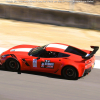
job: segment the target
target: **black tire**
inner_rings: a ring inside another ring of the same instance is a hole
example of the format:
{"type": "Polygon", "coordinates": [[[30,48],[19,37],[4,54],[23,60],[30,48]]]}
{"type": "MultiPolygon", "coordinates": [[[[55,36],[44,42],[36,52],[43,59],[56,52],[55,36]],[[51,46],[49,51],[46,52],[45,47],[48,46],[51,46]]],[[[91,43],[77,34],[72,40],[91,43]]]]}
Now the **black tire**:
{"type": "Polygon", "coordinates": [[[16,60],[12,58],[10,60],[9,58],[6,62],[6,69],[10,71],[18,71],[20,67],[19,62],[16,60]]]}
{"type": "Polygon", "coordinates": [[[62,73],[63,77],[70,80],[74,80],[78,79],[78,72],[77,71],[74,67],[70,66],[67,66],[63,68],[62,73]]]}

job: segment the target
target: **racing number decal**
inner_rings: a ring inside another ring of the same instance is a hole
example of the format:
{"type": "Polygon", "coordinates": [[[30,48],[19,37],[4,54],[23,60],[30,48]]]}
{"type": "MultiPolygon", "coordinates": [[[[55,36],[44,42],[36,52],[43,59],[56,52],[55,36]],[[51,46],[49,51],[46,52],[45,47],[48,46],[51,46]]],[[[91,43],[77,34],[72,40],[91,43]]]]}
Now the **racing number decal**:
{"type": "Polygon", "coordinates": [[[33,67],[37,67],[37,59],[33,59],[33,67]]]}
{"type": "Polygon", "coordinates": [[[54,68],[54,63],[50,62],[50,60],[45,60],[45,62],[41,62],[41,68],[54,68]]]}

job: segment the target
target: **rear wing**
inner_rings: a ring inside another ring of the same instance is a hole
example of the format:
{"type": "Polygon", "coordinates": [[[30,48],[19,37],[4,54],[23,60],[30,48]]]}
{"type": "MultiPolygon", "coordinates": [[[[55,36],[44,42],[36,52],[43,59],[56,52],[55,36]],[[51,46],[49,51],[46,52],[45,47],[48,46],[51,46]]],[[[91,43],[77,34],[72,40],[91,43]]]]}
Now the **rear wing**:
{"type": "Polygon", "coordinates": [[[99,46],[89,46],[94,49],[91,53],[84,56],[82,58],[86,59],[90,59],[97,51],[99,48],[99,46]]]}

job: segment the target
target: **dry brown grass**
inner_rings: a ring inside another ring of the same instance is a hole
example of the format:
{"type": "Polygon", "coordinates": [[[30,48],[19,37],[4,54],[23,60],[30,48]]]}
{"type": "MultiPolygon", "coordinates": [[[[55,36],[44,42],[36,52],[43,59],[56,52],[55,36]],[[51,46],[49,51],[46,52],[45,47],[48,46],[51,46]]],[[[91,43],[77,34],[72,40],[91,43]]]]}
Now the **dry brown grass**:
{"type": "MultiPolygon", "coordinates": [[[[86,29],[82,29],[69,27],[65,27],[52,25],[44,24],[34,23],[24,22],[16,21],[12,20],[0,19],[0,47],[10,48],[10,47],[21,44],[29,44],[42,45],[54,42],[59,42],[69,44],[80,48],[92,50],[90,49],[90,45],[95,45],[100,46],[100,31],[86,29]]],[[[38,3],[34,3],[26,2],[28,3],[16,2],[17,3],[5,2],[4,0],[1,1],[4,1],[4,2],[1,3],[8,3],[20,5],[25,5],[38,7],[47,8],[55,9],[66,10],[72,10],[70,5],[71,4],[67,2],[65,3],[42,3],[36,2],[38,3]]],[[[91,4],[83,3],[76,3],[73,10],[76,11],[87,12],[91,13],[100,14],[100,4],[98,1],[95,5],[91,4]]],[[[99,50],[96,55],[100,55],[100,50],[99,50]]],[[[26,1],[24,0],[15,0],[18,1],[26,1]]],[[[12,1],[10,0],[5,0],[8,1],[12,1]]],[[[29,0],[25,0],[27,1],[29,0]]]]}
{"type": "MultiPolygon", "coordinates": [[[[75,46],[81,48],[86,49],[93,50],[91,49],[90,49],[90,45],[95,45],[100,47],[100,31],[86,29],[82,29],[70,27],[65,27],[52,25],[44,24],[35,23],[23,22],[12,20],[0,19],[0,47],[10,48],[10,47],[21,44],[25,44],[40,45],[44,45],[50,43],[58,42],[60,43],[64,43],[75,46]]],[[[100,55],[100,49],[96,54],[96,55],[100,55]]]]}

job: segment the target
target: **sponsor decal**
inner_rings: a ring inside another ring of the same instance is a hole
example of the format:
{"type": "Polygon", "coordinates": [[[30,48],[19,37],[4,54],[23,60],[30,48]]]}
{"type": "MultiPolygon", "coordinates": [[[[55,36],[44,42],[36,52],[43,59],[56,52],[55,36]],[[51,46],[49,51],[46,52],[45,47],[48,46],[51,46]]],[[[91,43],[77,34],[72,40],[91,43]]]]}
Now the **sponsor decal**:
{"type": "Polygon", "coordinates": [[[45,60],[45,62],[50,62],[50,60],[45,60]]]}
{"type": "Polygon", "coordinates": [[[94,65],[94,63],[92,66],[93,69],[94,65]]]}
{"type": "Polygon", "coordinates": [[[33,59],[33,67],[37,67],[37,59],[33,59]]]}
{"type": "Polygon", "coordinates": [[[54,68],[54,63],[50,62],[50,60],[45,60],[45,62],[41,62],[41,68],[54,68]]]}

